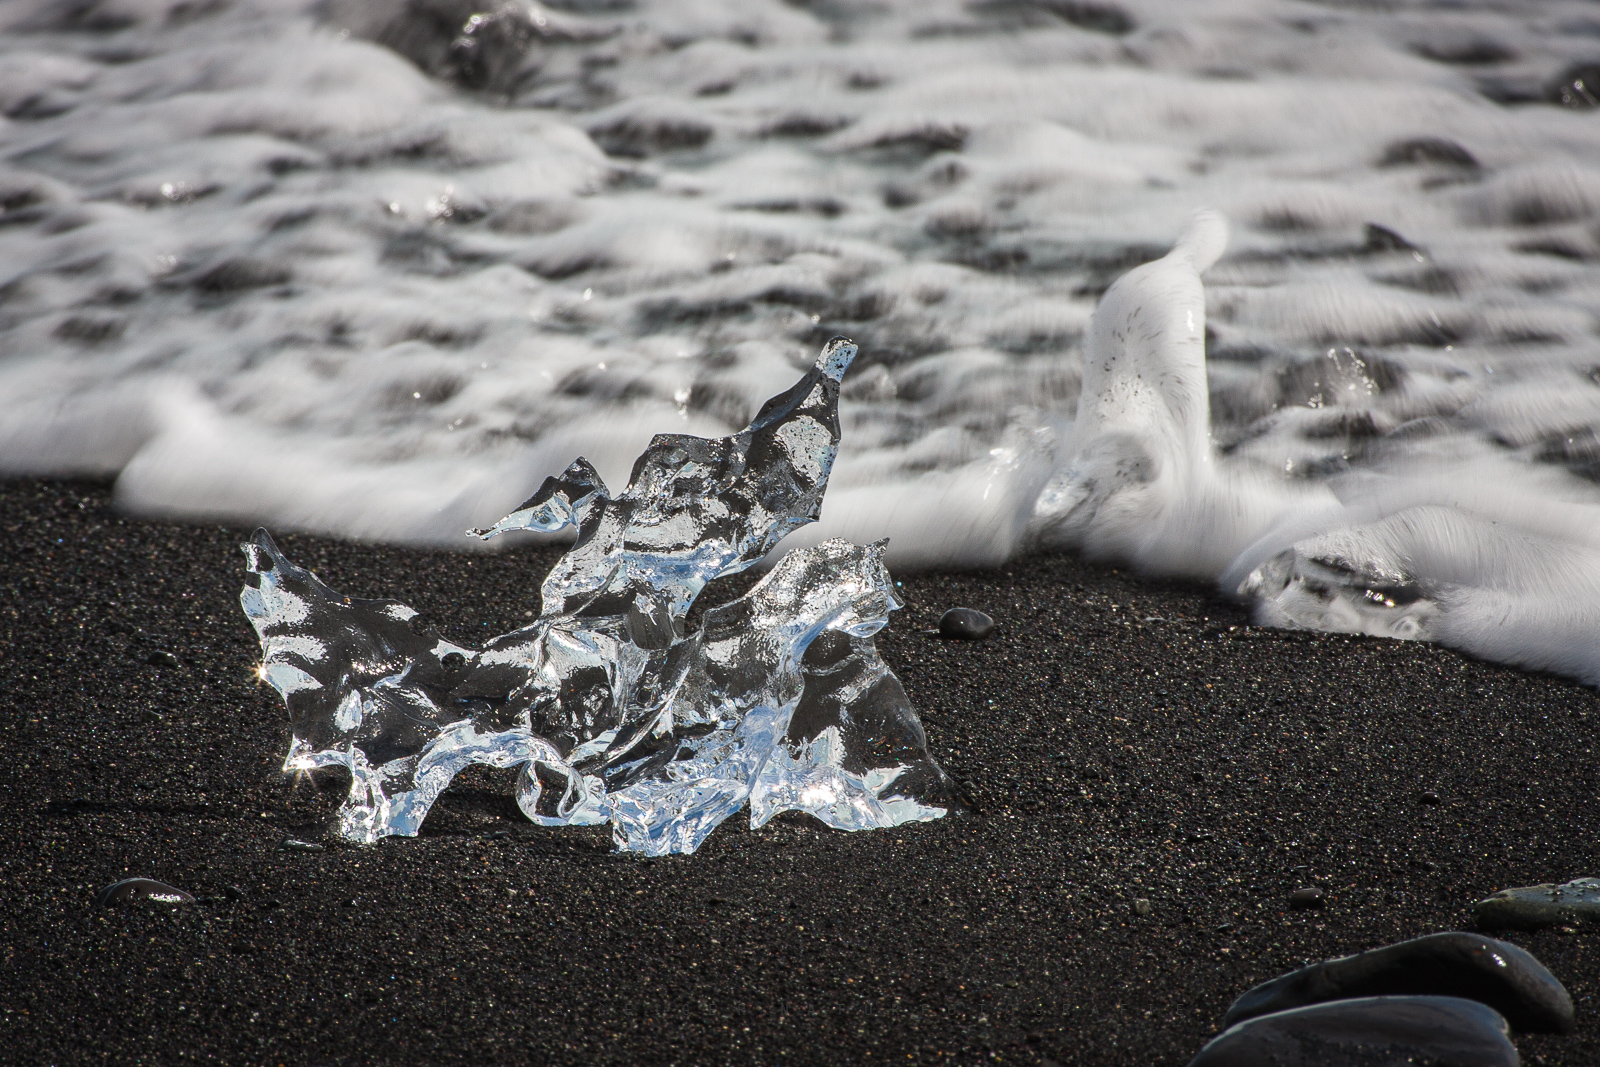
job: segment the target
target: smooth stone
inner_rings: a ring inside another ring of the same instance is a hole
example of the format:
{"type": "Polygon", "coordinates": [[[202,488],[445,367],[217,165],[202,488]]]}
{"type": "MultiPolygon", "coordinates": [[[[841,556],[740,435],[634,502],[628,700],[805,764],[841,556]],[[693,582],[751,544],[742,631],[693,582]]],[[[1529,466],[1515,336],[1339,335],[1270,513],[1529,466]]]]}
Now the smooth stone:
{"type": "Polygon", "coordinates": [[[1267,1014],[1329,1001],[1378,996],[1415,995],[1459,997],[1484,1003],[1500,1012],[1517,1031],[1569,1033],[1575,1024],[1574,1005],[1566,989],[1536,958],[1517,946],[1472,933],[1447,931],[1311,965],[1258,985],[1237,999],[1223,1018],[1224,1027],[1267,1014]]]}
{"type": "Polygon", "coordinates": [[[1480,165],[1477,159],[1458,143],[1435,137],[1419,137],[1389,143],[1379,166],[1394,166],[1428,164],[1452,166],[1470,170],[1478,169],[1480,165]]]}
{"type": "Polygon", "coordinates": [[[1477,903],[1474,909],[1476,924],[1484,928],[1536,929],[1554,925],[1600,924],[1600,878],[1584,877],[1560,885],[1550,884],[1504,889],[1477,903]]]}
{"type": "Polygon", "coordinates": [[[186,891],[152,879],[135,877],[114,882],[100,890],[95,899],[96,905],[107,906],[125,903],[147,901],[166,904],[187,904],[196,903],[196,899],[186,891]]]}
{"type": "Polygon", "coordinates": [[[1364,241],[1363,250],[1369,252],[1408,251],[1420,251],[1416,246],[1394,230],[1374,223],[1366,223],[1364,230],[1364,241]]]}
{"type": "Polygon", "coordinates": [[[1132,909],[1135,915],[1142,917],[1146,917],[1152,914],[1153,909],[1150,900],[1141,898],[1133,900],[1132,909]]]}
{"type": "Polygon", "coordinates": [[[1519,1055],[1509,1039],[1506,1021],[1490,1007],[1458,997],[1377,997],[1338,1001],[1279,1012],[1240,1022],[1207,1044],[1188,1067],[1410,1067],[1424,1063],[1434,1067],[1519,1067],[1519,1055]]]}
{"type": "Polygon", "coordinates": [[[985,613],[970,608],[954,607],[945,612],[939,621],[938,628],[940,635],[946,638],[966,640],[983,640],[993,633],[995,626],[994,620],[985,613]]]}
{"type": "Polygon", "coordinates": [[[318,853],[326,850],[323,844],[296,839],[286,839],[282,844],[282,849],[286,851],[308,853],[318,853]]]}
{"type": "Polygon", "coordinates": [[[149,665],[160,667],[181,667],[181,662],[175,654],[164,650],[157,650],[149,653],[146,660],[149,665]]]}
{"type": "Polygon", "coordinates": [[[1289,904],[1291,908],[1296,910],[1317,909],[1323,908],[1325,904],[1325,894],[1320,888],[1312,887],[1304,887],[1293,890],[1289,896],[1289,904]]]}

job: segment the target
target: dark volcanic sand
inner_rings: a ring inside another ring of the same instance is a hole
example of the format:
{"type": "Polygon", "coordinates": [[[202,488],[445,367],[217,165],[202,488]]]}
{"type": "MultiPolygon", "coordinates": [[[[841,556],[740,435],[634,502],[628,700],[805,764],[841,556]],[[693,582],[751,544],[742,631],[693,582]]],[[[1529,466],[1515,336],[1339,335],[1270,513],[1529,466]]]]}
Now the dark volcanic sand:
{"type": "MultiPolygon", "coordinates": [[[[287,1064],[1052,1062],[1181,1066],[1207,1040],[1228,1003],[1249,986],[1301,963],[1470,923],[1470,904],[1498,887],[1600,874],[1596,694],[1568,681],[1516,672],[1426,645],[1248,629],[1239,610],[1198,587],[1146,583],[1063,556],[1028,559],[995,574],[916,575],[879,646],[923,712],[934,752],[973,795],[978,814],[892,830],[843,835],[791,816],[756,834],[731,819],[696,856],[644,862],[613,854],[604,830],[541,830],[518,816],[505,774],[468,773],[439,801],[420,838],[306,854],[279,850],[286,837],[322,839],[342,783],[293,783],[277,771],[288,736],[280,701],[251,675],[258,647],[238,604],[241,530],[124,521],[101,486],[54,482],[0,483],[0,683],[4,683],[3,1052],[7,1063],[287,1064]],[[94,907],[94,891],[129,874],[161,878],[203,898],[196,906],[94,907]],[[984,644],[947,643],[925,633],[956,603],[990,611],[1000,631],[984,644]],[[1302,884],[1326,888],[1325,912],[1290,912],[1286,896],[1302,884]],[[178,656],[177,667],[146,662],[159,649],[178,656]]],[[[402,598],[468,641],[512,628],[530,607],[551,554],[449,555],[288,537],[284,550],[345,593],[402,598]]],[[[1576,1035],[1518,1037],[1525,1064],[1600,1064],[1600,934],[1509,934],[1566,982],[1579,1009],[1576,1035]]]]}

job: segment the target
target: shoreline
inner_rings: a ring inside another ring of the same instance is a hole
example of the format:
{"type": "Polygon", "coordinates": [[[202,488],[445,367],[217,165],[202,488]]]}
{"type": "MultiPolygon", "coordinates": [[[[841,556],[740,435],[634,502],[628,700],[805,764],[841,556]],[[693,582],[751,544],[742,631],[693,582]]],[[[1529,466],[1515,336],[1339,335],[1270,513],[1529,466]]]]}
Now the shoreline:
{"type": "MultiPolygon", "coordinates": [[[[612,853],[606,828],[546,830],[523,820],[509,797],[510,775],[475,767],[440,798],[420,837],[355,849],[325,836],[342,783],[291,783],[278,772],[287,734],[281,701],[252,677],[258,645],[237,603],[245,531],[118,516],[101,483],[0,481],[0,521],[12,546],[1,568],[8,804],[5,1030],[19,1062],[436,1063],[964,1062],[1186,1064],[1240,992],[1303,963],[1471,924],[1471,904],[1499,888],[1600,874],[1595,733],[1600,697],[1575,682],[1478,661],[1440,646],[1248,626],[1243,609],[1200,586],[1151,581],[1059,554],[1018,559],[996,571],[903,575],[904,602],[876,643],[924,718],[932,753],[973,798],[974,815],[848,835],[790,815],[757,832],[730,818],[694,856],[641,861],[612,853]],[[132,875],[162,879],[202,899],[185,908],[94,908],[96,890],[132,875]],[[994,639],[965,645],[926,634],[946,607],[986,610],[999,624],[994,639]],[[1292,912],[1287,894],[1309,884],[1325,889],[1325,910],[1292,912]],[[324,852],[284,852],[288,837],[328,843],[324,852]]],[[[394,597],[435,618],[450,638],[474,643],[522,624],[557,548],[456,554],[283,535],[283,551],[343,593],[394,597]]],[[[1593,932],[1492,933],[1530,950],[1567,985],[1579,1012],[1575,1034],[1516,1036],[1525,1064],[1600,1062],[1600,949],[1593,932]]]]}

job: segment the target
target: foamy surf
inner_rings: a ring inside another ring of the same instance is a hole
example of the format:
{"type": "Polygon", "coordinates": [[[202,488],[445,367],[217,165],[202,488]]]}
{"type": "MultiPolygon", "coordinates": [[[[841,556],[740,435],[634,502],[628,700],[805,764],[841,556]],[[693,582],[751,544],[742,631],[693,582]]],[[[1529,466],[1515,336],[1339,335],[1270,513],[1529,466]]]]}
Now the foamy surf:
{"type": "Polygon", "coordinates": [[[462,529],[490,522],[579,454],[617,485],[652,433],[727,434],[834,333],[863,346],[843,389],[844,441],[817,537],[892,538],[892,566],[989,566],[1043,544],[1245,590],[1266,622],[1432,638],[1509,662],[1600,680],[1590,633],[1600,452],[1600,133],[1584,78],[1600,25],[1583,2],[1381,11],[1331,3],[1123,0],[1078,4],[918,2],[800,7],[563,0],[559,5],[269,0],[199,7],[174,0],[10,5],[0,23],[0,471],[113,477],[128,510],[270,524],[364,538],[463,546],[462,529]]]}
{"type": "Polygon", "coordinates": [[[1250,601],[1261,624],[1439,641],[1486,658],[1600,681],[1600,504],[1563,494],[1548,480],[1541,494],[1526,485],[1486,478],[1488,466],[1430,462],[1405,453],[1386,464],[1311,486],[1267,478],[1247,463],[1218,456],[1210,437],[1204,369],[1204,300],[1199,275],[1217,259],[1226,240],[1226,225],[1212,212],[1201,212],[1167,257],[1134,269],[1110,287],[1095,314],[1085,346],[1083,388],[1062,471],[1047,486],[1036,507],[1038,538],[1100,557],[1131,562],[1145,572],[1216,579],[1223,591],[1250,601]]]}

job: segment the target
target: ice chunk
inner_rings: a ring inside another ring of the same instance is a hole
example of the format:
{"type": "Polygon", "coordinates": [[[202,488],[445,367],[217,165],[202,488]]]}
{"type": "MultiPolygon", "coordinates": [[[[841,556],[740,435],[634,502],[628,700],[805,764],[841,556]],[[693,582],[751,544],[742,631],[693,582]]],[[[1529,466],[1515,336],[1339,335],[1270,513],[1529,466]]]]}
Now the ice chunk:
{"type": "Polygon", "coordinates": [[[290,713],[292,739],[285,770],[345,767],[353,780],[338,820],[341,835],[358,843],[417,833],[431,805],[459,771],[472,763],[521,768],[516,797],[526,816],[544,825],[612,823],[619,848],[654,855],[694,851],[719,823],[749,802],[757,828],[784,810],[806,811],[843,830],[936,818],[959,806],[954,785],[928,754],[924,732],[899,682],[878,657],[870,639],[899,605],[883,560],[884,542],[860,548],[838,538],[791,552],[746,595],[706,613],[700,628],[686,634],[684,618],[707,581],[754,566],[791,530],[816,520],[840,437],[837,388],[857,349],[836,338],[795,386],[767,402],[745,430],[722,440],[659,434],[636,463],[628,488],[614,499],[593,467],[580,458],[507,517],[477,535],[577,526],[578,540],[544,580],[540,619],[477,648],[449,643],[406,604],[344,597],[286,558],[263,530],[243,546],[249,569],[241,602],[263,642],[262,678],[280,692],[290,713]]]}
{"type": "Polygon", "coordinates": [[[804,661],[804,693],[789,723],[788,734],[764,769],[752,795],[752,824],[758,827],[783,810],[803,810],[836,829],[855,830],[939,817],[943,809],[960,806],[955,784],[928,755],[925,733],[898,679],[880,659],[870,638],[839,633],[821,635],[804,661]]]}
{"type": "Polygon", "coordinates": [[[1258,623],[1436,641],[1489,659],[1572,675],[1591,685],[1600,684],[1593,639],[1600,619],[1600,514],[1592,504],[1539,500],[1511,485],[1475,485],[1445,469],[1364,488],[1337,507],[1292,519],[1262,537],[1221,576],[1222,587],[1251,602],[1258,623]]]}

